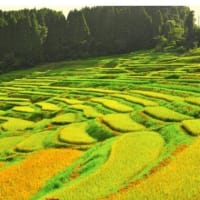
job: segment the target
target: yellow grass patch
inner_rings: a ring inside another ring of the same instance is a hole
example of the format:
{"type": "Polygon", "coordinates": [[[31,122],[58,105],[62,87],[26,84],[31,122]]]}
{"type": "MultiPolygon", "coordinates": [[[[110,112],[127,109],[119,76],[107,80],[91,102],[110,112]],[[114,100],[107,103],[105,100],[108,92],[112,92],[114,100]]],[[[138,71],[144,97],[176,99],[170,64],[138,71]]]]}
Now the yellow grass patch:
{"type": "Polygon", "coordinates": [[[39,102],[35,104],[39,106],[40,106],[42,110],[49,111],[57,111],[61,110],[61,108],[54,104],[46,102],[39,102]]]}
{"type": "Polygon", "coordinates": [[[62,114],[57,116],[52,119],[52,122],[58,124],[63,124],[75,122],[77,117],[77,114],[73,113],[65,113],[67,114],[62,114]]]}
{"type": "Polygon", "coordinates": [[[55,100],[58,100],[66,103],[71,105],[78,104],[84,103],[82,101],[75,99],[61,98],[55,98],[55,100]]]}
{"type": "Polygon", "coordinates": [[[26,112],[31,113],[35,112],[35,109],[31,108],[33,107],[27,106],[14,106],[12,109],[12,110],[22,112],[26,112]]]}
{"type": "Polygon", "coordinates": [[[186,101],[193,104],[200,105],[200,97],[189,97],[184,100],[186,101]]]}
{"type": "Polygon", "coordinates": [[[140,104],[144,106],[156,106],[159,104],[153,101],[148,100],[143,98],[135,97],[129,95],[121,94],[116,94],[111,96],[118,97],[119,97],[128,101],[135,103],[140,104]]]}
{"type": "Polygon", "coordinates": [[[109,157],[106,163],[99,168],[93,173],[82,179],[78,182],[76,182],[68,187],[62,187],[40,199],[44,200],[46,198],[55,197],[62,200],[67,199],[76,200],[80,199],[85,200],[92,200],[97,199],[108,194],[117,190],[127,181],[134,176],[144,168],[148,164],[159,156],[161,150],[163,146],[164,142],[160,135],[154,132],[145,132],[139,133],[132,133],[126,134],[122,136],[113,144],[111,152],[109,157]]]}
{"type": "Polygon", "coordinates": [[[30,128],[34,126],[34,122],[30,121],[17,118],[5,117],[0,117],[0,119],[5,120],[7,121],[3,123],[0,126],[1,127],[5,130],[12,131],[19,130],[23,130],[27,128],[30,128]]]}
{"type": "Polygon", "coordinates": [[[144,112],[152,116],[161,120],[168,121],[181,121],[186,119],[190,119],[192,118],[188,116],[169,109],[161,106],[157,106],[153,107],[146,107],[144,110],[144,112]]]}
{"type": "Polygon", "coordinates": [[[0,168],[4,166],[5,164],[5,163],[0,161],[0,168]]]}
{"type": "Polygon", "coordinates": [[[117,193],[111,197],[106,199],[113,200],[131,200],[136,199],[140,200],[144,199],[153,200],[165,200],[163,199],[172,200],[199,200],[200,188],[200,155],[199,150],[200,142],[200,138],[196,138],[198,139],[192,144],[187,149],[173,157],[169,164],[150,176],[139,184],[130,186],[127,190],[121,193],[117,193]]]}
{"type": "Polygon", "coordinates": [[[42,187],[46,181],[59,171],[63,169],[73,162],[75,159],[81,155],[80,151],[68,149],[50,149],[46,150],[42,150],[32,155],[20,163],[15,165],[0,172],[0,200],[27,200],[42,187]]]}
{"type": "Polygon", "coordinates": [[[0,138],[0,153],[4,151],[8,150],[12,148],[13,149],[17,143],[18,143],[24,139],[24,136],[12,136],[14,137],[10,137],[0,138]]]}
{"type": "Polygon", "coordinates": [[[197,136],[200,135],[200,119],[195,119],[193,120],[185,120],[182,122],[182,126],[190,133],[193,135],[197,136]]]}
{"type": "Polygon", "coordinates": [[[178,96],[175,96],[161,93],[157,92],[147,91],[135,90],[131,90],[135,93],[140,94],[147,96],[156,98],[163,99],[167,101],[183,101],[184,99],[178,96]]]}
{"type": "Polygon", "coordinates": [[[78,110],[82,110],[84,114],[87,118],[92,118],[97,117],[102,115],[101,113],[97,112],[98,111],[94,108],[90,106],[86,105],[76,104],[78,105],[74,105],[70,107],[78,110]]]}
{"type": "Polygon", "coordinates": [[[109,126],[111,128],[118,131],[125,132],[136,131],[140,130],[144,130],[145,128],[144,126],[134,121],[130,118],[130,114],[107,114],[109,115],[104,115],[102,118],[103,122],[109,126]]]}
{"type": "Polygon", "coordinates": [[[62,129],[59,135],[59,139],[64,142],[76,144],[90,144],[96,142],[96,140],[90,136],[88,134],[86,131],[88,124],[87,122],[83,122],[79,123],[75,123],[68,125],[62,129]]]}
{"type": "Polygon", "coordinates": [[[121,103],[115,100],[113,100],[102,98],[92,98],[91,101],[103,104],[104,106],[109,108],[115,111],[120,112],[129,112],[133,110],[133,108],[124,104],[121,103]]]}
{"type": "Polygon", "coordinates": [[[34,151],[40,149],[44,148],[43,147],[45,138],[47,137],[50,132],[48,131],[42,131],[44,132],[36,133],[35,133],[30,136],[18,144],[17,144],[15,149],[19,151],[25,152],[29,152],[34,151]]]}

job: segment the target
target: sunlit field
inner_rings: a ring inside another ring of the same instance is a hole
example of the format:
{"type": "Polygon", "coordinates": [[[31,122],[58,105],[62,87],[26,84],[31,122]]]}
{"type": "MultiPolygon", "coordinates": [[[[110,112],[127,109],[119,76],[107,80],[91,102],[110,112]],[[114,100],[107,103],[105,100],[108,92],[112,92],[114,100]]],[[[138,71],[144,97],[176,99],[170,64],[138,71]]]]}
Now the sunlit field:
{"type": "Polygon", "coordinates": [[[0,200],[94,200],[99,199],[128,200],[176,200],[198,200],[200,196],[200,158],[199,149],[200,141],[199,137],[200,133],[200,49],[196,49],[184,54],[169,53],[165,52],[159,53],[153,50],[137,52],[113,56],[92,58],[73,61],[66,61],[41,65],[25,70],[20,70],[0,75],[0,200]]]}

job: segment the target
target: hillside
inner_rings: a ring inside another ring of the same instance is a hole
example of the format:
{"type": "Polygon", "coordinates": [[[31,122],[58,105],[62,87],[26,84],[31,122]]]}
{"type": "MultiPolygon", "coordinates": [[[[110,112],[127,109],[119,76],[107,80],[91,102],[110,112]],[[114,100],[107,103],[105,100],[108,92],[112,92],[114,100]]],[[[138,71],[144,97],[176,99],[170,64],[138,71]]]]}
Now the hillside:
{"type": "Polygon", "coordinates": [[[65,60],[86,58],[90,57],[105,56],[130,52],[138,50],[146,50],[154,48],[159,50],[168,49],[172,49],[180,52],[184,52],[191,48],[200,46],[200,28],[194,24],[194,13],[187,6],[97,6],[92,8],[85,7],[78,11],[74,10],[70,11],[66,18],[63,13],[46,8],[38,10],[34,9],[26,9],[15,11],[0,11],[0,73],[4,73],[12,70],[21,69],[26,69],[37,64],[48,62],[53,62],[65,60]]]}
{"type": "Polygon", "coordinates": [[[158,52],[154,50],[140,51],[113,56],[91,58],[73,61],[65,61],[36,66],[28,69],[9,72],[0,76],[0,200],[38,200],[57,199],[62,200],[133,199],[139,200],[145,199],[154,200],[158,199],[195,200],[199,199],[200,190],[199,186],[200,178],[199,158],[200,112],[200,49],[195,49],[183,54],[164,52],[158,52]]]}

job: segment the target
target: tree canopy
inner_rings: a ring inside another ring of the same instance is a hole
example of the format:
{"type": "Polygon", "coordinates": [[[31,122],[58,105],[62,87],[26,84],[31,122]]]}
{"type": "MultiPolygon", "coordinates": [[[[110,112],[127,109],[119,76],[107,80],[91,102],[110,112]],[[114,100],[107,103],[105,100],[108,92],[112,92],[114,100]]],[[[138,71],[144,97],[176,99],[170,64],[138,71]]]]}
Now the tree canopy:
{"type": "Polygon", "coordinates": [[[194,14],[188,7],[180,6],[99,6],[101,7],[84,8],[79,11],[75,10],[71,11],[65,19],[63,13],[48,9],[44,9],[36,10],[36,9],[4,12],[0,10],[0,71],[3,72],[24,67],[28,67],[43,62],[56,61],[66,59],[73,59],[85,57],[124,53],[137,50],[155,48],[153,47],[161,48],[172,45],[173,47],[182,46],[186,48],[192,48],[195,42],[199,43],[199,31],[194,23],[194,14]]]}

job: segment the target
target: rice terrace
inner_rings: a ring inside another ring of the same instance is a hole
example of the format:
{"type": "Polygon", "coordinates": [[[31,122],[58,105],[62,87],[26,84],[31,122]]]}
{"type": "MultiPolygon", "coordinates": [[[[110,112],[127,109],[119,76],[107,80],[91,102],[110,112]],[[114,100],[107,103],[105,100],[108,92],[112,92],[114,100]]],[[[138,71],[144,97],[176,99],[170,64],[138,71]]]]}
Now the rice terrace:
{"type": "Polygon", "coordinates": [[[168,51],[159,51],[154,48],[147,50],[140,50],[114,55],[89,57],[63,61],[49,62],[45,64],[37,64],[33,67],[8,71],[0,75],[0,200],[200,200],[200,194],[200,56],[200,48],[196,47],[184,52],[168,51]]]}

